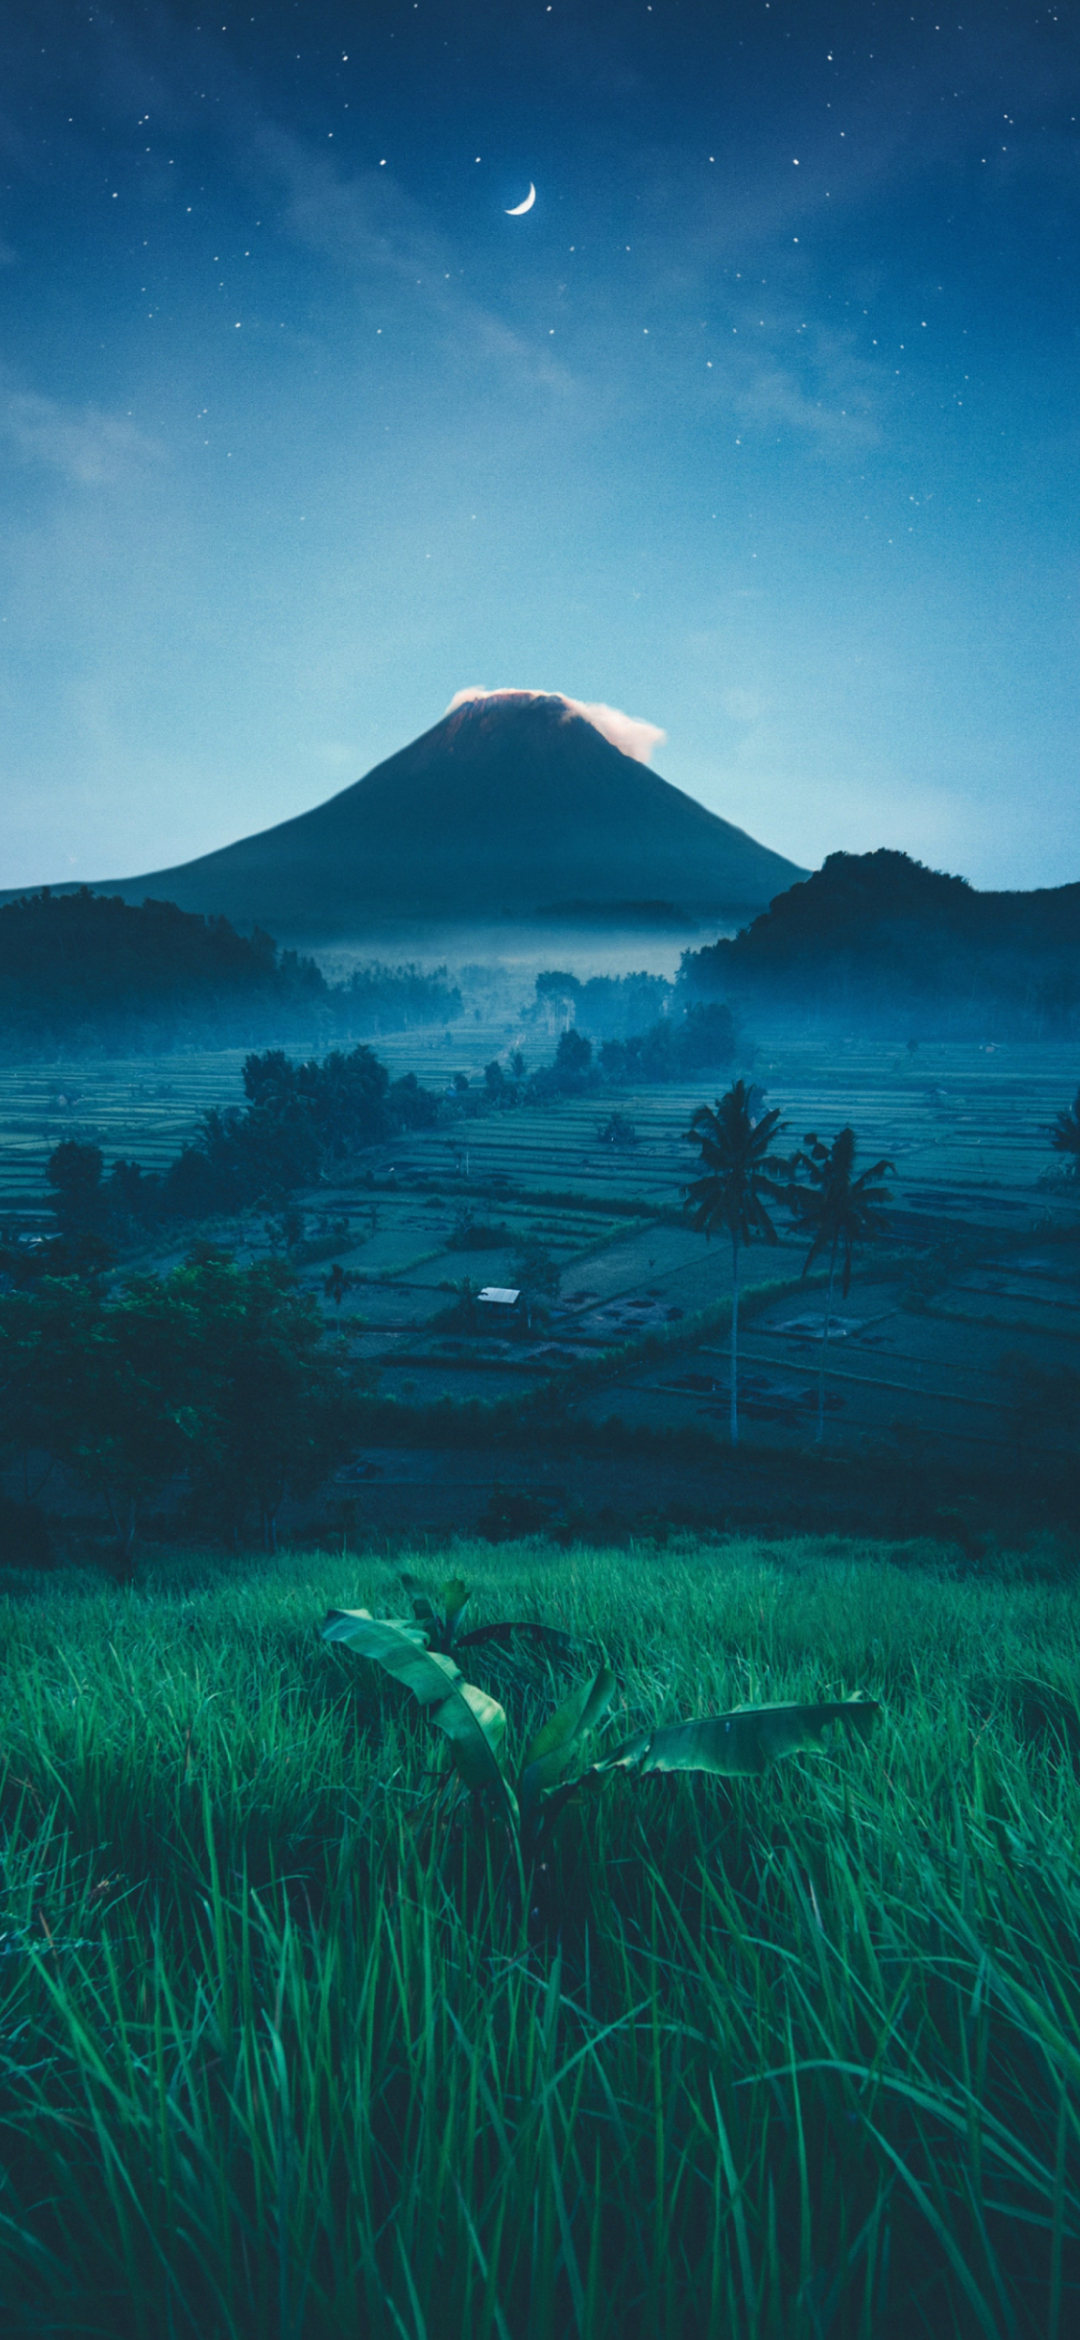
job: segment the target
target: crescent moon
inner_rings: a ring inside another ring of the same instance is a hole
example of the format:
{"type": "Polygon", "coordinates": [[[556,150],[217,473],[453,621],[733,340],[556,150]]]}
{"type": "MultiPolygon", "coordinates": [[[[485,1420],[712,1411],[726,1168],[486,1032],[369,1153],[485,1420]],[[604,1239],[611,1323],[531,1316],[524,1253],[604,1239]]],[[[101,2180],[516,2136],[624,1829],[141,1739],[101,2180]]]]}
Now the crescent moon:
{"type": "Polygon", "coordinates": [[[530,182],[529,190],[525,199],[518,206],[507,209],[505,216],[519,216],[529,211],[534,205],[536,198],[536,192],[535,185],[530,182]]]}

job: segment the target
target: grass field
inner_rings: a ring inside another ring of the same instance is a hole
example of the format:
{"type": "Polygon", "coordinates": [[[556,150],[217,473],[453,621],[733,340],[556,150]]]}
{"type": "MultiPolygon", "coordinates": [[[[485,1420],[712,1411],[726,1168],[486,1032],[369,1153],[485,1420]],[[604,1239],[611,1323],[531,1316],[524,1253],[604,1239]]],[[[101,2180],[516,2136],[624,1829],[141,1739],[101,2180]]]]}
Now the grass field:
{"type": "MultiPolygon", "coordinates": [[[[398,1689],[316,1634],[327,1605],[403,1606],[391,1564],[289,1552],[264,1567],[165,1559],[123,1593],[89,1577],[15,1581],[3,1604],[2,2281],[9,2330],[122,2340],[563,2340],[903,2340],[978,2335],[1067,2340],[1080,2300],[1080,1603],[1074,1582],[999,1558],[994,1577],[956,1579],[934,1547],[716,1541],[610,1552],[523,1545],[422,1553],[412,1564],[434,1581],[449,1563],[475,1586],[479,1616],[543,1616],[577,1636],[580,1677],[603,1646],[621,1681],[613,1732],[748,1701],[870,1693],[885,1709],[872,1739],[786,1760],[762,1779],[614,1778],[602,1795],[568,1811],[523,1905],[499,1830],[440,1792],[441,1743],[398,1689]]],[[[505,1700],[518,1735],[541,1715],[557,1686],[534,1664],[476,1655],[469,1671],[505,1700]]]]}

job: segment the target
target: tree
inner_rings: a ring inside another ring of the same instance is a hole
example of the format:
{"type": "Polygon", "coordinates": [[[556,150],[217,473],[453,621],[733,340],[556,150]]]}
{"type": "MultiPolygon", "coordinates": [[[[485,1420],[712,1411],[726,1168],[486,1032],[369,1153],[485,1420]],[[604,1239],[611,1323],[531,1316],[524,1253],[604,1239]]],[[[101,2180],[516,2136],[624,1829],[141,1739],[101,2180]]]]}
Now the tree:
{"type": "Polygon", "coordinates": [[[1051,1148],[1065,1157],[1062,1167],[1067,1177],[1076,1182],[1080,1182],[1080,1089],[1072,1106],[1058,1112],[1050,1131],[1051,1148]]]}
{"type": "Polygon", "coordinates": [[[795,1178],[806,1176],[808,1186],[792,1185],[789,1191],[790,1206],[803,1232],[812,1229],[812,1241],[802,1270],[804,1277],[816,1259],[829,1255],[829,1275],[825,1301],[818,1397],[817,1443],[823,1440],[825,1375],[835,1277],[839,1258],[843,1257],[842,1294],[846,1298],[850,1288],[854,1245],[884,1230],[887,1224],[879,1206],[889,1200],[887,1189],[875,1183],[887,1174],[895,1174],[895,1163],[883,1157],[856,1177],[852,1176],[857,1146],[854,1130],[845,1125],[829,1148],[811,1132],[791,1165],[795,1178]]]}
{"type": "Polygon", "coordinates": [[[199,1309],[181,1271],[162,1281],[150,1275],[133,1279],[118,1300],[109,1302],[83,1288],[76,1305],[75,1290],[58,1367],[50,1445],[103,1503],[115,1537],[121,1571],[129,1574],[139,1522],[147,1507],[184,1471],[207,1436],[213,1394],[199,1309]]]}
{"type": "Polygon", "coordinates": [[[97,1294],[75,1276],[53,1274],[0,1294],[0,1450],[5,1462],[18,1468],[23,1506],[32,1505],[42,1492],[56,1458],[59,1428],[69,1416],[73,1361],[100,1307],[97,1294]]]}
{"type": "Polygon", "coordinates": [[[25,1504],[39,1490],[30,1477],[47,1456],[69,1468],[100,1500],[112,1525],[121,1572],[129,1574],[137,1533],[148,1508],[185,1477],[198,1510],[237,1536],[253,1506],[257,1510],[266,1549],[275,1547],[277,1516],[285,1494],[306,1494],[354,1448],[362,1429],[361,1392],[372,1385],[372,1370],[350,1359],[344,1342],[329,1343],[316,1298],[300,1291],[293,1268],[279,1258],[241,1269],[225,1252],[203,1245],[167,1275],[134,1277],[117,1297],[90,1278],[45,1276],[34,1287],[0,1292],[0,1459],[22,1462],[25,1504]]]}
{"type": "Polygon", "coordinates": [[[556,1298],[560,1287],[562,1271],[552,1256],[550,1250],[535,1237],[530,1237],[516,1250],[511,1267],[512,1282],[524,1295],[526,1328],[531,1331],[533,1311],[537,1303],[556,1298]]]}
{"type": "Polygon", "coordinates": [[[691,1213],[691,1225],[708,1239],[725,1230],[732,1245],[731,1395],[730,1432],[732,1445],[738,1444],[737,1379],[740,1248],[759,1236],[772,1245],[780,1240],[766,1208],[766,1201],[783,1201],[787,1191],[775,1174],[789,1167],[778,1159],[769,1164],[767,1159],[772,1142],[782,1127],[778,1108],[762,1113],[763,1093],[739,1079],[713,1108],[701,1104],[693,1114],[686,1139],[699,1147],[703,1174],[686,1189],[686,1207],[691,1213]]]}
{"type": "Polygon", "coordinates": [[[53,1150],[46,1167],[46,1178],[56,1194],[55,1211],[64,1233],[72,1234],[100,1227],[105,1215],[105,1198],[102,1188],[103,1156],[99,1146],[73,1139],[64,1141],[53,1150]]]}
{"type": "Polygon", "coordinates": [[[571,1026],[559,1037],[554,1063],[555,1086],[566,1093],[577,1093],[588,1085],[592,1064],[592,1044],[586,1037],[571,1026]]]}
{"type": "Polygon", "coordinates": [[[370,1370],[350,1360],[343,1345],[327,1348],[323,1318],[314,1295],[301,1292],[294,1270],[278,1257],[241,1269],[220,1253],[191,1265],[203,1277],[206,1330],[213,1349],[205,1361],[213,1382],[213,1404],[205,1441],[191,1463],[195,1500],[227,1522],[236,1536],[252,1506],[257,1510],[265,1550],[276,1550],[278,1515],[285,1496],[312,1493],[331,1467],[345,1457],[361,1435],[361,1391],[372,1382],[370,1370]]]}
{"type": "Polygon", "coordinates": [[[323,1291],[326,1299],[332,1302],[340,1319],[340,1310],[346,1296],[360,1287],[363,1279],[357,1272],[345,1269],[340,1262],[334,1262],[323,1280],[323,1291]]]}

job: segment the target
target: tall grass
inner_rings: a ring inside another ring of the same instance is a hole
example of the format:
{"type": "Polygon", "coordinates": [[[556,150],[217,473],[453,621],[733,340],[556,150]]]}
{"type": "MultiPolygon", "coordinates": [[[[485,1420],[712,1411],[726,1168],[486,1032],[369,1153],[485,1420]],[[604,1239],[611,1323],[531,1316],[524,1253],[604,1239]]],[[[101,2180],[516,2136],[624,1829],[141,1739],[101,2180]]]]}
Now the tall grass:
{"type": "MultiPolygon", "coordinates": [[[[1075,2327],[1080,2269],[1080,1914],[1077,1669],[1080,1605],[1069,1586],[951,1580],[931,1551],[802,1542],[604,1554],[532,1545],[452,1551],[490,1614],[544,1615],[609,1653],[626,1691],[614,1731],[753,1698],[814,1698],[865,1689],[887,1708],[876,1738],[742,1782],[614,1778],[601,1796],[571,1810],[523,1909],[499,1835],[439,1787],[439,1745],[402,1692],[315,1633],[327,1605],[401,1606],[388,1564],[292,1554],[244,1571],[176,1564],[127,1591],[44,1579],[0,1608],[3,1648],[0,2289],[11,2330],[132,2340],[563,2340],[881,2340],[1003,2334],[1061,2340],[1075,2327]]],[[[528,1728],[552,1698],[544,1673],[477,1652],[472,1669],[528,1728]]]]}

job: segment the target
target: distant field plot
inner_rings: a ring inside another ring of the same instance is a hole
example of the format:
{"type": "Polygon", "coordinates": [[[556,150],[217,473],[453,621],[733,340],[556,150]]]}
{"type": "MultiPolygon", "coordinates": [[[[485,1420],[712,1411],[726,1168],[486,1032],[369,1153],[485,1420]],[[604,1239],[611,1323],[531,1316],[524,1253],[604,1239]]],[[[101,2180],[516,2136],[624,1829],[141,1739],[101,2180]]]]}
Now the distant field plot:
{"type": "MultiPolygon", "coordinates": [[[[983,1285],[973,1274],[914,1307],[898,1272],[895,1283],[874,1282],[872,1263],[845,1302],[835,1302],[826,1357],[826,1436],[831,1446],[881,1446],[900,1454],[907,1442],[945,1452],[998,1451],[1008,1430],[1009,1366],[1019,1352],[1027,1363],[1049,1374],[1080,1355],[1080,1242],[1048,1248],[1038,1291],[1010,1316],[988,1308],[982,1317],[960,1303],[985,1294],[995,1305],[1011,1274],[1008,1257],[986,1263],[983,1285]]],[[[749,1435],[767,1444],[804,1446],[815,1434],[822,1345],[821,1290],[746,1315],[740,1342],[740,1411],[749,1435]]],[[[721,1344],[706,1342],[655,1365],[623,1374],[582,1400],[582,1410],[594,1419],[615,1411],[626,1421],[677,1427],[693,1421],[723,1431],[729,1411],[730,1383],[727,1351],[721,1344]]],[[[1068,1432],[1050,1429],[1051,1444],[1065,1446],[1068,1432]]]]}
{"type": "Polygon", "coordinates": [[[230,1049],[181,1056],[25,1064],[0,1069],[0,1204],[2,1208],[40,1209],[46,1201],[45,1165],[52,1150],[65,1139],[73,1137],[100,1144],[108,1163],[120,1156],[135,1157],[146,1169],[161,1169],[195,1130],[199,1114],[208,1107],[243,1102],[241,1075],[246,1050],[230,1049]]]}

